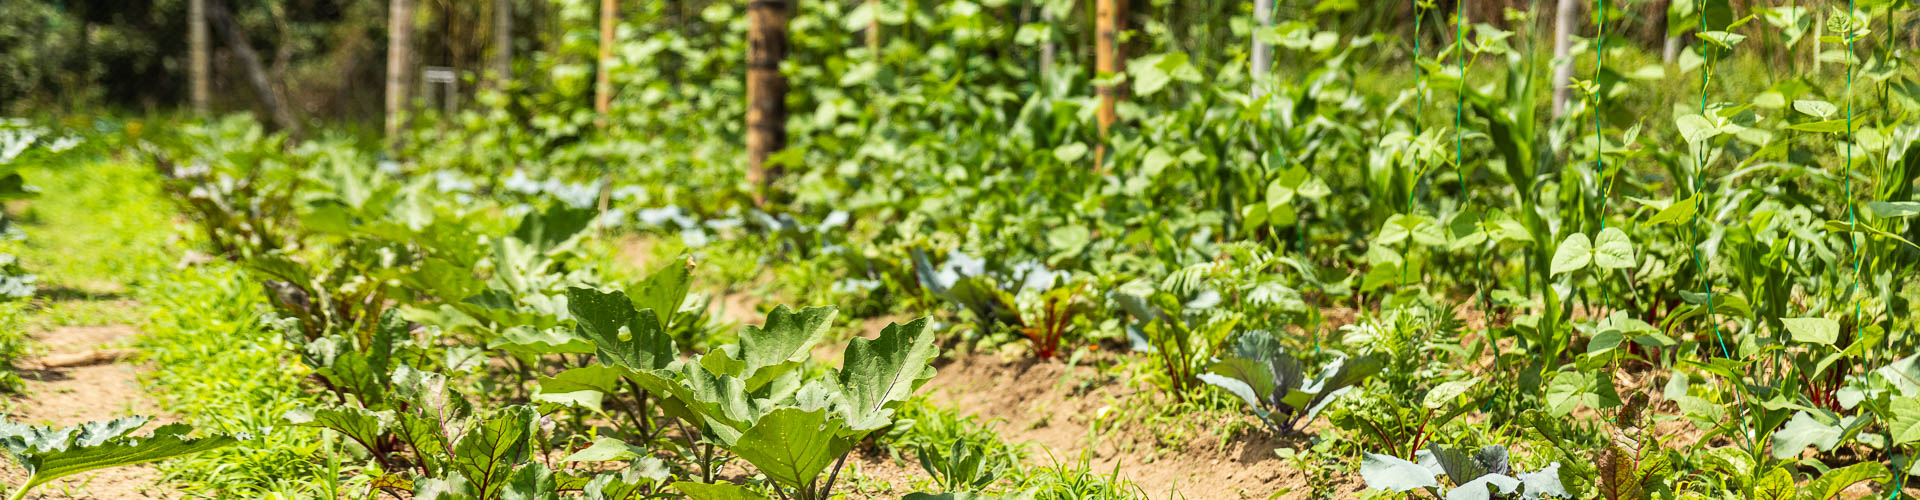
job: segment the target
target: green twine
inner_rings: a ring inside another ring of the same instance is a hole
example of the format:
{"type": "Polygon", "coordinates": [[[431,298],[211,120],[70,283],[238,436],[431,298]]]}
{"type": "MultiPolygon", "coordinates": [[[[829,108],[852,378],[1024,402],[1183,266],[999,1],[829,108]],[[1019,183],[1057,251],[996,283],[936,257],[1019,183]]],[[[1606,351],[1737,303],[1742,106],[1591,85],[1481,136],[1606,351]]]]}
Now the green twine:
{"type": "MultiPolygon", "coordinates": [[[[1851,96],[1853,85],[1853,74],[1851,67],[1854,56],[1853,46],[1854,32],[1852,25],[1853,0],[1849,0],[1849,21],[1847,25],[1850,31],[1845,34],[1847,54],[1845,70],[1846,74],[1846,90],[1844,96],[1846,103],[1846,125],[1847,129],[1846,158],[1843,171],[1844,199],[1847,207],[1850,229],[1847,237],[1850,250],[1855,258],[1852,281],[1846,293],[1850,299],[1859,288],[1859,275],[1863,260],[1855,235],[1858,231],[1855,204],[1851,190],[1851,179],[1854,139],[1853,124],[1853,109],[1851,96]]],[[[1855,327],[1858,330],[1861,308],[1860,301],[1856,298],[1854,315],[1855,327]]]]}
{"type": "MultiPolygon", "coordinates": [[[[1846,157],[1843,166],[1843,199],[1847,206],[1850,230],[1847,236],[1850,250],[1854,255],[1854,263],[1851,283],[1847,291],[1847,297],[1852,298],[1861,285],[1859,277],[1865,255],[1860,250],[1856,234],[1858,230],[1856,203],[1851,191],[1854,137],[1852,93],[1854,77],[1852,63],[1855,56],[1853,43],[1857,30],[1852,25],[1855,4],[1854,0],[1849,0],[1847,31],[1845,35],[1846,52],[1845,75],[1846,87],[1843,97],[1846,102],[1846,157]]],[[[1895,469],[1896,483],[1888,498],[1897,499],[1904,488],[1905,471],[1900,471],[1890,456],[1889,461],[1890,469],[1895,469]]],[[[1859,330],[1862,310],[1861,300],[1854,297],[1854,327],[1859,330]]]]}
{"type": "MultiPolygon", "coordinates": [[[[1700,212],[1704,211],[1706,198],[1704,189],[1705,157],[1705,145],[1703,140],[1701,151],[1696,154],[1695,195],[1696,193],[1695,212],[1692,218],[1691,236],[1695,243],[1692,252],[1694,262],[1701,275],[1702,285],[1707,299],[1708,309],[1707,321],[1726,358],[1731,359],[1731,354],[1715,320],[1715,308],[1709,268],[1703,261],[1699,247],[1699,226],[1700,212]]],[[[1702,75],[1700,113],[1704,115],[1707,103],[1708,82],[1716,64],[1710,60],[1702,75]]],[[[1706,16],[1701,15],[1699,28],[1701,33],[1707,33],[1706,16]]],[[[1704,2],[1696,1],[1696,10],[1704,12],[1704,2]]],[[[1711,55],[1704,52],[1712,48],[1702,45],[1703,55],[1711,55]]]]}
{"type": "MultiPolygon", "coordinates": [[[[1456,152],[1455,169],[1462,196],[1469,203],[1471,199],[1467,181],[1464,175],[1463,134],[1464,127],[1463,123],[1465,92],[1465,64],[1464,51],[1456,51],[1456,61],[1460,77],[1457,83],[1455,125],[1456,152]]],[[[1477,286],[1483,320],[1488,334],[1492,332],[1491,323],[1485,319],[1491,314],[1484,283],[1486,279],[1482,259],[1474,258],[1475,268],[1479,280],[1483,282],[1477,286]]],[[[1457,43],[1464,44],[1464,34],[1462,30],[1463,17],[1456,22],[1456,31],[1457,43]]],[[[1495,345],[1495,362],[1497,368],[1502,364],[1495,345]]],[[[1484,217],[1481,221],[1484,233],[1484,217]]]]}
{"type": "MultiPolygon", "coordinates": [[[[1610,177],[1607,173],[1604,161],[1604,143],[1600,109],[1603,102],[1602,90],[1598,86],[1604,66],[1602,58],[1605,49],[1604,42],[1605,0],[1599,0],[1597,10],[1595,65],[1594,81],[1595,87],[1593,94],[1594,104],[1592,112],[1595,129],[1595,154],[1597,177],[1601,185],[1599,205],[1599,230],[1602,234],[1606,228],[1606,211],[1611,186],[1610,177]]],[[[1603,276],[1601,283],[1602,305],[1607,306],[1611,304],[1610,295],[1603,276]]],[[[1595,233],[1596,240],[1600,233],[1595,233]]],[[[1604,275],[1610,273],[1603,270],[1604,275]]]]}
{"type": "MultiPolygon", "coordinates": [[[[1418,60],[1421,52],[1420,43],[1420,29],[1423,23],[1423,13],[1417,0],[1412,0],[1415,15],[1413,64],[1416,78],[1416,111],[1413,117],[1414,134],[1412,139],[1417,141],[1422,132],[1421,117],[1424,113],[1425,88],[1422,71],[1418,60]]],[[[1407,207],[1405,211],[1408,216],[1412,215],[1418,184],[1424,173],[1424,167],[1416,167],[1415,176],[1411,181],[1407,195],[1407,207]]],[[[1408,241],[1403,247],[1399,283],[1404,286],[1408,280],[1407,272],[1410,265],[1412,242],[1408,241]]],[[[1416,153],[1414,160],[1418,166],[1419,158],[1416,153]]]]}
{"type": "MultiPolygon", "coordinates": [[[[1463,133],[1464,127],[1463,123],[1465,92],[1464,21],[1464,13],[1456,18],[1456,45],[1463,50],[1456,50],[1456,61],[1459,74],[1456,93],[1455,136],[1456,148],[1455,169],[1462,196],[1467,202],[1471,201],[1467,180],[1464,175],[1463,133]]],[[[1474,258],[1475,270],[1479,281],[1476,285],[1485,332],[1485,338],[1492,343],[1491,311],[1484,282],[1488,281],[1481,258],[1474,258]]],[[[1505,370],[1497,341],[1493,344],[1495,369],[1502,372],[1505,370]]],[[[1483,405],[1481,412],[1489,411],[1495,399],[1489,398],[1483,405]]],[[[1480,221],[1484,231],[1484,217],[1480,221]]]]}
{"type": "MultiPolygon", "coordinates": [[[[1701,256],[1699,233],[1700,213],[1705,210],[1706,193],[1704,181],[1706,165],[1706,144],[1703,139],[1700,150],[1696,155],[1695,192],[1696,198],[1695,205],[1696,209],[1691,222],[1691,237],[1694,242],[1692,252],[1693,260],[1701,276],[1702,286],[1707,299],[1708,311],[1706,319],[1726,359],[1732,359],[1731,352],[1715,320],[1716,312],[1709,268],[1701,256]]],[[[1701,78],[1701,97],[1699,111],[1704,116],[1707,104],[1708,83],[1717,63],[1709,59],[1701,78]]],[[[1741,437],[1750,443],[1753,439],[1751,427],[1745,417],[1739,419],[1743,431],[1741,437]]],[[[1745,408],[1744,394],[1736,389],[1733,393],[1738,404],[1745,408]]],[[[1706,17],[1702,14],[1699,26],[1700,33],[1707,33],[1706,17]]],[[[1710,56],[1711,45],[1702,45],[1702,56],[1710,56]]],[[[1704,2],[1696,0],[1696,8],[1704,13],[1704,2]]]]}

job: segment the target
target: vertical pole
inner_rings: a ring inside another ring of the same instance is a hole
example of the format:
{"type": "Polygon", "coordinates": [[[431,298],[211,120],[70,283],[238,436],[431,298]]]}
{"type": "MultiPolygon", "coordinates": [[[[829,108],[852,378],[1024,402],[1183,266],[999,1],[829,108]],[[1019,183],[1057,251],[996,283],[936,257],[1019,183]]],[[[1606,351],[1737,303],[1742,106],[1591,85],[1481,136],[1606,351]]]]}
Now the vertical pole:
{"type": "Polygon", "coordinates": [[[877,57],[880,44],[879,30],[880,32],[879,13],[881,5],[879,0],[866,0],[866,3],[872,15],[868,22],[866,29],[866,44],[870,52],[877,57]]]}
{"type": "MultiPolygon", "coordinates": [[[[1119,34],[1124,16],[1125,0],[1097,0],[1095,37],[1096,41],[1096,71],[1101,74],[1117,74],[1124,71],[1118,52],[1119,34]]],[[[1114,85],[1103,85],[1096,88],[1100,101],[1097,111],[1097,123],[1101,141],[1096,148],[1096,170],[1100,170],[1104,161],[1105,138],[1116,119],[1116,105],[1121,89],[1114,85]]]]}
{"type": "MultiPolygon", "coordinates": [[[[1039,72],[1041,82],[1048,82],[1055,62],[1057,47],[1050,34],[1048,39],[1042,42],[1040,48],[1039,72]]],[[[1049,26],[1049,32],[1059,29],[1054,26],[1055,20],[1050,10],[1043,5],[1040,9],[1040,15],[1043,23],[1049,26]]]]}
{"type": "Polygon", "coordinates": [[[1572,33],[1576,22],[1575,14],[1576,8],[1576,0],[1558,0],[1556,9],[1554,57],[1556,62],[1553,80],[1553,115],[1557,118],[1563,114],[1570,95],[1570,83],[1572,78],[1573,70],[1570,54],[1572,33]]]}
{"type": "Polygon", "coordinates": [[[208,113],[210,90],[210,62],[209,58],[210,42],[206,14],[206,0],[189,0],[190,98],[194,114],[203,116],[208,113]]]}
{"type": "Polygon", "coordinates": [[[784,148],[786,140],[785,124],[787,113],[785,102],[788,84],[779,67],[788,53],[787,22],[791,14],[791,0],[750,0],[748,10],[749,21],[747,71],[747,116],[748,180],[756,187],[755,202],[764,205],[771,183],[779,174],[779,170],[766,167],[766,159],[774,152],[784,148]]]}
{"type": "MultiPolygon", "coordinates": [[[[1679,37],[1669,34],[1664,40],[1662,55],[1662,60],[1664,64],[1673,64],[1676,60],[1681,41],[1679,37]]],[[[1663,32],[1671,33],[1671,8],[1672,0],[1668,0],[1663,3],[1662,20],[1662,28],[1663,32]]]]}
{"type": "Polygon", "coordinates": [[[414,11],[413,0],[390,0],[389,31],[386,84],[386,134],[391,145],[398,145],[403,124],[403,113],[408,99],[407,88],[408,72],[411,56],[411,32],[414,11]]]}
{"type": "Polygon", "coordinates": [[[612,92],[610,77],[611,54],[616,35],[615,30],[617,15],[617,0],[601,0],[599,46],[597,68],[595,103],[595,111],[599,116],[596,120],[597,125],[606,125],[606,116],[609,110],[612,92]]]}
{"type": "Polygon", "coordinates": [[[1272,66],[1272,46],[1261,41],[1260,36],[1261,31],[1271,26],[1272,22],[1274,6],[1274,0],[1255,0],[1254,13],[1256,28],[1254,33],[1251,60],[1252,89],[1251,94],[1253,98],[1257,99],[1263,96],[1266,91],[1265,83],[1272,66]]]}
{"type": "MultiPolygon", "coordinates": [[[[618,16],[616,0],[601,0],[599,46],[597,62],[596,91],[595,96],[596,126],[604,128],[608,123],[612,91],[610,76],[611,55],[616,36],[616,23],[618,16]]],[[[611,167],[603,164],[597,203],[598,213],[604,215],[609,208],[611,191],[611,167]]],[[[596,220],[595,226],[597,235],[604,231],[605,225],[596,220]]]]}
{"type": "Polygon", "coordinates": [[[511,80],[513,15],[513,5],[512,0],[493,0],[494,49],[491,63],[495,89],[504,89],[511,80]]]}

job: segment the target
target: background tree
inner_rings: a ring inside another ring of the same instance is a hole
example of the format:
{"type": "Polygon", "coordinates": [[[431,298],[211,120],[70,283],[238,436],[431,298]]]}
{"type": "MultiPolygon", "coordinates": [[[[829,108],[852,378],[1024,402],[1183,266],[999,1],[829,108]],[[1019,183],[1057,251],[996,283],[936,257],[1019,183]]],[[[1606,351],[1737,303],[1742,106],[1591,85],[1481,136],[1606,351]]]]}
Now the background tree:
{"type": "MultiPolygon", "coordinates": [[[[1124,64],[1119,53],[1119,37],[1123,28],[1126,4],[1124,0],[1097,0],[1095,37],[1096,41],[1096,70],[1099,75],[1116,77],[1124,71],[1124,64]]],[[[1095,88],[1100,99],[1097,115],[1098,128],[1103,141],[1096,149],[1096,169],[1103,168],[1105,153],[1104,139],[1116,118],[1116,104],[1122,91],[1120,85],[1101,85],[1095,88]]]]}
{"type": "Polygon", "coordinates": [[[414,12],[413,0],[390,0],[390,10],[388,22],[388,41],[386,87],[386,134],[389,141],[397,144],[399,133],[403,126],[404,113],[408,98],[409,67],[412,58],[411,35],[414,12]]]}
{"type": "Polygon", "coordinates": [[[595,88],[595,111],[598,115],[597,124],[605,126],[612,96],[612,87],[610,73],[613,47],[616,42],[616,30],[618,11],[616,0],[600,0],[600,14],[599,49],[597,59],[597,72],[595,88]]]}
{"type": "Polygon", "coordinates": [[[210,68],[210,44],[207,25],[206,0],[190,0],[188,17],[189,33],[191,104],[193,110],[197,115],[207,115],[211,81],[210,68]]]}
{"type": "Polygon", "coordinates": [[[211,0],[208,10],[209,20],[219,29],[232,52],[247,76],[247,81],[252,87],[260,104],[275,125],[297,137],[302,132],[300,123],[286,103],[280,98],[264,65],[248,38],[223,4],[217,0],[211,0]]]}
{"type": "Polygon", "coordinates": [[[756,202],[764,204],[771,184],[780,173],[778,168],[767,166],[767,159],[773,153],[785,147],[787,110],[785,101],[788,88],[786,79],[779,69],[788,53],[787,22],[791,15],[791,0],[752,0],[748,6],[749,29],[748,33],[746,139],[749,181],[756,187],[756,202]]]}
{"type": "Polygon", "coordinates": [[[1558,0],[1555,12],[1554,64],[1553,89],[1553,116],[1558,117],[1564,113],[1571,91],[1570,86],[1573,70],[1573,63],[1569,57],[1571,48],[1573,33],[1577,25],[1576,14],[1577,0],[1558,0]]]}
{"type": "Polygon", "coordinates": [[[1250,60],[1252,80],[1252,96],[1257,98],[1265,94],[1264,82],[1272,66],[1272,46],[1261,41],[1261,30],[1271,26],[1274,12],[1274,0],[1254,0],[1254,13],[1256,29],[1252,37],[1253,41],[1253,46],[1250,60]]]}

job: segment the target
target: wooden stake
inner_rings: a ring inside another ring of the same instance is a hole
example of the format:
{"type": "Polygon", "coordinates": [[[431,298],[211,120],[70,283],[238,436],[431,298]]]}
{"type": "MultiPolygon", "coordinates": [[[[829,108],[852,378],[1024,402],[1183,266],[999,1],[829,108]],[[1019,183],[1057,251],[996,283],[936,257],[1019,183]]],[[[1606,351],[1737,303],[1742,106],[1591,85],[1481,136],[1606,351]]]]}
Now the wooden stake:
{"type": "Polygon", "coordinates": [[[1553,95],[1552,108],[1554,117],[1562,116],[1571,93],[1570,84],[1573,72],[1572,62],[1569,57],[1572,36],[1576,22],[1576,0],[1558,0],[1556,9],[1554,57],[1556,61],[1553,80],[1553,95]]]}
{"type": "MultiPolygon", "coordinates": [[[[1124,71],[1124,63],[1119,56],[1119,35],[1124,23],[1125,0],[1097,0],[1096,17],[1096,71],[1102,75],[1116,75],[1124,71]]],[[[1122,89],[1116,85],[1102,85],[1095,89],[1101,100],[1097,112],[1097,121],[1101,142],[1096,147],[1096,171],[1103,169],[1105,140],[1109,130],[1116,119],[1116,104],[1122,89]]]]}
{"type": "Polygon", "coordinates": [[[493,44],[494,48],[491,64],[496,89],[504,89],[511,80],[513,13],[513,7],[512,0],[493,0],[494,36],[493,44]]]}
{"type": "Polygon", "coordinates": [[[408,73],[411,57],[411,32],[414,11],[413,0],[390,0],[389,31],[386,84],[386,133],[389,143],[397,148],[400,140],[400,131],[404,127],[403,114],[408,101],[408,73]]]}
{"type": "Polygon", "coordinates": [[[1266,91],[1265,84],[1272,65],[1272,46],[1260,41],[1260,31],[1271,26],[1272,22],[1274,6],[1274,0],[1255,0],[1255,8],[1254,13],[1256,24],[1256,30],[1253,36],[1253,47],[1251,57],[1251,69],[1252,83],[1251,96],[1256,99],[1262,97],[1266,91]]]}
{"type": "Polygon", "coordinates": [[[748,35],[749,51],[747,62],[747,132],[746,143],[749,155],[748,179],[756,187],[755,202],[764,206],[771,183],[780,175],[779,168],[767,168],[766,161],[771,154],[783,148],[786,142],[785,122],[787,117],[785,101],[788,85],[779,67],[788,53],[787,22],[791,15],[790,0],[750,0],[748,10],[750,26],[748,35]]]}
{"type": "Polygon", "coordinates": [[[872,15],[868,22],[866,29],[866,44],[869,51],[877,57],[880,45],[879,30],[880,32],[879,13],[881,6],[880,0],[866,0],[866,3],[872,15]]]}
{"type": "Polygon", "coordinates": [[[596,121],[598,125],[605,126],[612,95],[610,76],[611,55],[616,35],[615,29],[617,17],[617,7],[616,0],[601,0],[599,50],[597,64],[598,69],[596,81],[595,110],[599,116],[596,121]]]}
{"type": "Polygon", "coordinates": [[[210,43],[207,23],[206,0],[190,0],[189,5],[190,95],[192,110],[198,115],[205,116],[208,112],[208,104],[210,93],[210,43]]]}

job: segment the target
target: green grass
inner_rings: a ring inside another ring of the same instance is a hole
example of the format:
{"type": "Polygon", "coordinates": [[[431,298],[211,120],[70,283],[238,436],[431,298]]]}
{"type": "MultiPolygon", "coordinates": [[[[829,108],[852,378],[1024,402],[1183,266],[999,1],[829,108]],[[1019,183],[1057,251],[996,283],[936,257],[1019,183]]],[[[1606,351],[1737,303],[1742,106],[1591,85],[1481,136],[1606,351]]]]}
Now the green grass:
{"type": "Polygon", "coordinates": [[[219,263],[179,268],[174,265],[192,233],[178,229],[172,204],[159,192],[157,177],[146,165],[110,160],[36,169],[26,174],[44,193],[19,213],[27,239],[17,247],[24,267],[41,276],[41,294],[30,303],[0,304],[0,360],[30,348],[15,333],[72,325],[135,324],[145,333],[134,342],[152,368],[143,378],[162,409],[206,431],[248,436],[240,445],[161,465],[171,489],[194,497],[222,498],[310,497],[322,491],[323,445],[318,430],[287,426],[282,417],[287,410],[311,399],[299,389],[302,365],[287,344],[262,321],[266,309],[257,285],[231,264],[219,263]]]}
{"type": "Polygon", "coordinates": [[[40,276],[41,296],[54,300],[111,298],[135,283],[127,283],[170,265],[177,254],[179,244],[172,207],[156,187],[157,174],[143,165],[110,160],[28,170],[24,175],[44,192],[20,213],[21,229],[28,235],[19,253],[22,266],[40,276]]]}
{"type": "Polygon", "coordinates": [[[162,468],[187,493],[219,498],[297,497],[321,492],[322,438],[317,429],[288,426],[282,415],[301,404],[316,404],[312,397],[299,389],[306,370],[288,344],[266,324],[265,308],[256,285],[232,265],[207,265],[161,275],[135,290],[135,295],[152,310],[138,346],[154,368],[145,378],[163,407],[202,429],[248,436],[240,445],[190,457],[162,468]]]}
{"type": "MultiPolygon", "coordinates": [[[[30,315],[25,304],[18,302],[0,303],[0,392],[10,393],[19,391],[24,383],[14,367],[16,360],[27,355],[31,348],[31,342],[27,335],[26,323],[30,315]]],[[[10,398],[0,398],[0,409],[11,413],[10,408],[13,402],[10,398]]]]}
{"type": "Polygon", "coordinates": [[[0,391],[15,392],[23,388],[19,375],[13,367],[17,361],[34,350],[29,334],[59,327],[138,323],[144,312],[118,299],[124,293],[127,277],[146,275],[165,266],[172,257],[175,240],[168,202],[154,188],[154,173],[142,167],[119,161],[56,162],[22,171],[28,182],[42,190],[42,196],[19,204],[14,219],[21,239],[0,242],[0,252],[14,254],[27,272],[37,275],[39,291],[28,301],[0,304],[0,391]]]}

